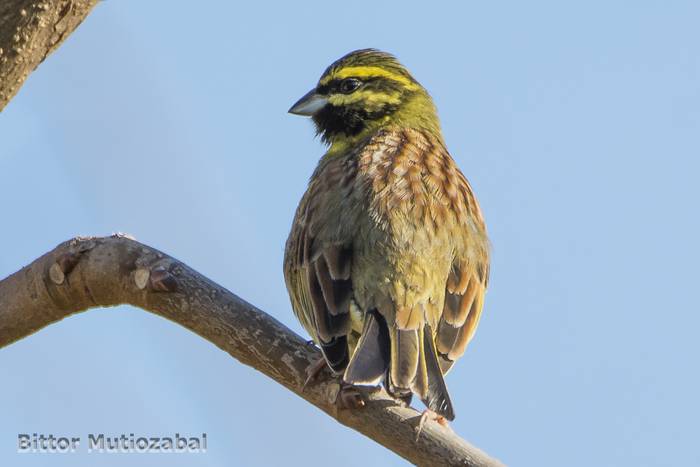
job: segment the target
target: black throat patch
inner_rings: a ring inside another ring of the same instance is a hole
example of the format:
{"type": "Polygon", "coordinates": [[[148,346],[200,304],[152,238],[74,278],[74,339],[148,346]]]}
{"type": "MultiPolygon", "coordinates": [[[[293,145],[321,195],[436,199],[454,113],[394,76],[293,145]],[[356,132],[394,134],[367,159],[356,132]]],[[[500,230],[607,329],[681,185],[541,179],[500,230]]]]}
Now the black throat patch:
{"type": "Polygon", "coordinates": [[[314,115],[313,118],[318,133],[324,142],[329,143],[337,136],[351,137],[360,134],[366,127],[369,122],[375,120],[380,119],[396,111],[399,106],[387,104],[377,111],[368,112],[364,109],[357,107],[338,107],[328,104],[314,115]]]}

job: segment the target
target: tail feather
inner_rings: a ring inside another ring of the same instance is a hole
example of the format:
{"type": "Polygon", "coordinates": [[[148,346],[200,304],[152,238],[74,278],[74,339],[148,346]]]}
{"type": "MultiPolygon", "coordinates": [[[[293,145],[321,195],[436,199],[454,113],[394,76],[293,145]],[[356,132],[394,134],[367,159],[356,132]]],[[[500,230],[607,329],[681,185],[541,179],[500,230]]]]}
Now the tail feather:
{"type": "Polygon", "coordinates": [[[385,375],[389,366],[389,338],[387,326],[383,318],[375,311],[370,311],[365,314],[362,333],[352,357],[347,367],[343,378],[345,382],[360,385],[378,385],[385,375]]]}
{"type": "Polygon", "coordinates": [[[431,327],[426,323],[417,330],[403,330],[388,326],[382,315],[373,309],[365,314],[363,330],[356,347],[343,376],[345,382],[358,385],[379,385],[383,380],[388,391],[396,397],[410,399],[411,393],[415,393],[429,409],[451,421],[455,417],[453,408],[440,364],[431,327]]]}
{"type": "Polygon", "coordinates": [[[429,324],[425,323],[422,327],[416,330],[402,330],[394,328],[390,330],[391,349],[389,373],[389,386],[392,393],[400,396],[408,392],[414,392],[429,409],[449,420],[453,420],[455,415],[436,351],[432,330],[429,324]]]}
{"type": "Polygon", "coordinates": [[[420,343],[417,330],[404,330],[392,328],[390,332],[391,336],[390,377],[392,385],[398,388],[405,389],[409,389],[417,373],[420,353],[420,343]]]}
{"type": "Polygon", "coordinates": [[[427,366],[425,356],[424,345],[425,341],[424,336],[424,327],[419,328],[419,334],[418,338],[420,347],[419,352],[419,358],[417,370],[415,377],[412,382],[411,387],[412,392],[419,396],[421,400],[425,399],[428,392],[428,379],[427,366]]]}
{"type": "Polygon", "coordinates": [[[426,322],[423,335],[423,349],[427,381],[427,392],[422,398],[423,403],[431,410],[451,421],[453,420],[455,416],[453,407],[438,359],[433,338],[433,334],[430,327],[426,322]]]}

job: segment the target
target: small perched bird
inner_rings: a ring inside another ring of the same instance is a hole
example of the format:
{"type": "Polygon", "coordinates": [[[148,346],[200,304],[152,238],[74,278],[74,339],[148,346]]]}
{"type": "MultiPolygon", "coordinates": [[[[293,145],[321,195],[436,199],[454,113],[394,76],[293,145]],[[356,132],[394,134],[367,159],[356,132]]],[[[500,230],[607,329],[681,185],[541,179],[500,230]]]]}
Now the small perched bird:
{"type": "Polygon", "coordinates": [[[316,86],[291,107],[290,113],[311,117],[322,140],[330,146],[313,174],[297,210],[285,249],[284,274],[294,313],[322,350],[326,364],[349,386],[383,384],[389,393],[408,402],[415,393],[439,420],[454,419],[454,412],[443,376],[463,354],[479,323],[489,274],[489,245],[482,213],[469,184],[446,149],[436,111],[430,95],[392,55],[373,49],[353,51],[327,67],[316,86]]]}

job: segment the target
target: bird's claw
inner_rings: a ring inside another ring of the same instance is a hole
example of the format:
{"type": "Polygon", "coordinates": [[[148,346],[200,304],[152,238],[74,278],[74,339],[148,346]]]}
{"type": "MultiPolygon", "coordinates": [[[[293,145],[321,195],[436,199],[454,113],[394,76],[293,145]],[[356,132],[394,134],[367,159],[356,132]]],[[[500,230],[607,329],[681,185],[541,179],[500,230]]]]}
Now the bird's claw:
{"type": "Polygon", "coordinates": [[[440,415],[429,409],[425,409],[422,413],[418,424],[416,438],[416,442],[418,441],[423,428],[427,420],[431,420],[436,422],[442,426],[446,428],[451,430],[448,420],[444,416],[440,415]]]}
{"type": "Polygon", "coordinates": [[[326,361],[322,356],[321,358],[307,367],[305,371],[307,376],[302,386],[302,393],[310,383],[314,381],[323,370],[326,366],[326,361]]]}
{"type": "Polygon", "coordinates": [[[345,409],[360,409],[366,405],[358,388],[347,383],[341,382],[340,389],[338,394],[337,403],[340,408],[345,409]]]}

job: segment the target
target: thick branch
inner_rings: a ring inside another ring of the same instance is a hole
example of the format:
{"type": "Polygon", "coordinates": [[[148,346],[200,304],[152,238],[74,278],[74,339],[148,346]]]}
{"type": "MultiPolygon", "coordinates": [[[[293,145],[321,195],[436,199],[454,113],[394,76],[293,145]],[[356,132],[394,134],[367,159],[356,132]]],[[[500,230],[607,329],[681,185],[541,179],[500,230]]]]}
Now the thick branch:
{"type": "Polygon", "coordinates": [[[357,410],[338,410],[335,400],[339,389],[339,380],[327,374],[302,390],[307,368],[320,357],[319,351],[275,319],[178,261],[154,249],[123,236],[105,238],[79,238],[64,243],[16,273],[0,281],[0,348],[5,346],[69,315],[92,308],[128,304],[144,309],[182,325],[213,343],[243,363],[260,371],[346,425],[360,432],[415,464],[433,465],[495,466],[501,464],[435,422],[428,421],[416,441],[417,426],[420,414],[412,408],[402,407],[382,389],[364,393],[367,404],[365,408],[357,410]]]}
{"type": "Polygon", "coordinates": [[[0,112],[20,88],[28,76],[86,17],[98,0],[1,0],[0,5],[0,112]]]}

